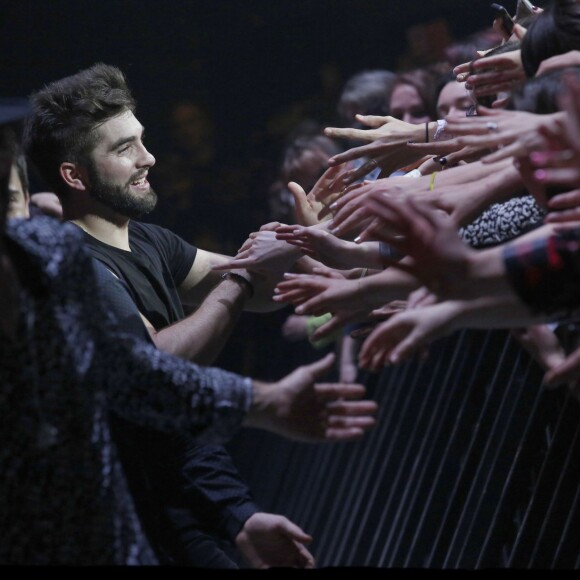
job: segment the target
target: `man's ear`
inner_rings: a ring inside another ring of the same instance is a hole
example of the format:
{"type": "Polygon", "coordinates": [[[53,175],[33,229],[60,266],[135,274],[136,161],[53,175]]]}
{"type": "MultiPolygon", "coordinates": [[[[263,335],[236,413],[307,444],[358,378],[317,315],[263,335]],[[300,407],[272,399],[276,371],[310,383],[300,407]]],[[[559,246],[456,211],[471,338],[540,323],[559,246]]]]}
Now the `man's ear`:
{"type": "Polygon", "coordinates": [[[86,170],[80,166],[74,163],[68,162],[62,162],[59,168],[59,173],[66,184],[71,188],[80,191],[86,191],[88,183],[86,170]]]}

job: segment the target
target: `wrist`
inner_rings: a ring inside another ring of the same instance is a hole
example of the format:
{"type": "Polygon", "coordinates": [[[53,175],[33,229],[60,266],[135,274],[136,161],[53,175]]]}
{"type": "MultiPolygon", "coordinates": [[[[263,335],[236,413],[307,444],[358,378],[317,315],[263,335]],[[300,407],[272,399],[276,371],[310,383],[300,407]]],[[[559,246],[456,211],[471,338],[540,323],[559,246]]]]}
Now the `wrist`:
{"type": "Polygon", "coordinates": [[[496,280],[503,277],[504,272],[502,256],[501,252],[490,250],[475,250],[467,256],[466,265],[465,287],[464,289],[465,297],[470,298],[477,298],[483,294],[489,293],[493,293],[496,280]]]}
{"type": "Polygon", "coordinates": [[[253,297],[255,292],[254,283],[252,279],[251,274],[245,270],[238,270],[226,272],[221,276],[221,280],[230,280],[236,283],[244,288],[249,298],[253,297]]]}
{"type": "Polygon", "coordinates": [[[252,400],[251,405],[242,423],[243,426],[268,430],[271,426],[274,404],[272,397],[273,391],[272,384],[256,380],[252,380],[252,400]]]}

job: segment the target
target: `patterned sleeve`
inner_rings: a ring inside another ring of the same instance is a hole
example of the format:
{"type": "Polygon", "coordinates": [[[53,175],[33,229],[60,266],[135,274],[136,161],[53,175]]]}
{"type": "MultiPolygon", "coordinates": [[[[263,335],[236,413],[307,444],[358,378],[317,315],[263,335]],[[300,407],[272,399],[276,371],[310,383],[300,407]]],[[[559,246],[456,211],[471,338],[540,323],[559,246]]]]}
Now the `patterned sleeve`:
{"type": "Polygon", "coordinates": [[[545,212],[530,195],[511,199],[503,203],[493,204],[472,222],[459,231],[460,235],[465,242],[473,247],[479,248],[491,246],[506,242],[515,238],[542,222],[545,212]]]}
{"type": "MultiPolygon", "coordinates": [[[[122,334],[100,298],[97,276],[93,261],[83,244],[82,232],[73,226],[42,218],[36,218],[20,225],[17,232],[21,244],[42,268],[44,281],[48,286],[51,309],[61,328],[69,359],[70,372],[75,374],[79,383],[95,389],[99,396],[105,397],[108,406],[121,416],[138,424],[168,432],[177,432],[195,437],[200,443],[223,443],[229,440],[239,428],[251,404],[252,383],[250,379],[220,369],[202,367],[160,351],[151,344],[134,336],[122,334]]],[[[131,308],[130,297],[126,293],[127,308],[131,308]]],[[[121,291],[117,298],[124,298],[121,291]]]]}
{"type": "Polygon", "coordinates": [[[533,313],[542,313],[557,319],[570,318],[580,305],[580,227],[560,234],[552,235],[546,238],[525,243],[516,243],[506,246],[503,255],[508,277],[517,294],[533,313]]]}

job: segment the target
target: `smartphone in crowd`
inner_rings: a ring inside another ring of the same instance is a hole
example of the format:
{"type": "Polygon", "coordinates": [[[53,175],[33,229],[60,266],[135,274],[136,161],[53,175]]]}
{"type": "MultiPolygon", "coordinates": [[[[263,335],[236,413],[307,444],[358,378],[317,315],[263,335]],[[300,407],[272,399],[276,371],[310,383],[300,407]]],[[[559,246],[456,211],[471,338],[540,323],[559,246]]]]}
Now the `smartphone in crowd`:
{"type": "Polygon", "coordinates": [[[515,20],[518,21],[526,17],[534,15],[534,5],[528,0],[518,0],[515,20]]]}
{"type": "Polygon", "coordinates": [[[510,15],[505,7],[499,4],[493,3],[492,2],[491,7],[495,14],[495,18],[500,18],[502,25],[503,29],[510,35],[512,34],[514,26],[514,21],[510,15]]]}

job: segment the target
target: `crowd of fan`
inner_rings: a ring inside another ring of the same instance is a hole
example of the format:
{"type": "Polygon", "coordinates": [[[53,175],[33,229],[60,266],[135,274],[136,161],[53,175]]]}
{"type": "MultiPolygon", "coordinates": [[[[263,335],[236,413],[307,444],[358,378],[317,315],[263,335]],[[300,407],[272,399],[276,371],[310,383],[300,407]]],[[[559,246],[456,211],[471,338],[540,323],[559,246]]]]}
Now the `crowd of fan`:
{"type": "MultiPolygon", "coordinates": [[[[106,157],[83,173],[83,155],[62,162],[57,173],[43,137],[42,92],[28,136],[28,151],[60,191],[28,194],[25,163],[10,144],[2,149],[2,194],[10,193],[7,230],[2,232],[1,339],[3,343],[3,399],[11,411],[4,422],[5,443],[0,459],[5,469],[1,560],[8,563],[78,563],[84,560],[104,563],[159,562],[149,547],[123,473],[127,468],[114,451],[123,438],[109,424],[109,412],[127,421],[201,441],[226,442],[242,426],[256,427],[303,441],[354,440],[373,427],[376,408],[356,382],[360,370],[375,372],[423,353],[432,341],[461,328],[508,328],[546,371],[546,386],[564,385],[580,398],[580,347],[575,344],[580,264],[580,3],[574,0],[554,0],[541,9],[520,1],[513,28],[498,17],[491,28],[449,48],[447,61],[405,72],[363,71],[346,85],[338,108],[345,126],[298,130],[288,142],[277,183],[271,189],[273,221],[250,235],[235,256],[221,256],[182,246],[188,268],[173,282],[198,302],[192,315],[179,314],[173,323],[212,343],[184,353],[162,338],[164,330],[144,322],[116,276],[95,267],[79,249],[93,234],[104,245],[98,234],[121,230],[128,248],[130,211],[111,199],[116,190],[98,189],[97,170],[120,169],[106,157]],[[293,306],[294,336],[308,336],[316,346],[340,340],[340,383],[323,385],[316,381],[332,366],[332,356],[304,367],[271,385],[205,366],[212,363],[242,309],[278,309],[293,306]],[[120,311],[138,327],[133,336],[117,319],[101,325],[104,312],[123,299],[120,311]],[[110,304],[88,296],[86,285],[103,279],[117,296],[110,304]],[[30,219],[35,212],[59,218],[30,219]],[[77,383],[87,390],[81,395],[71,388],[77,383]],[[231,311],[215,314],[225,303],[231,311]]],[[[266,513],[257,532],[240,521],[235,542],[250,566],[314,566],[314,558],[305,547],[310,536],[281,516],[266,513]]],[[[94,131],[84,144],[93,155],[120,126],[137,132],[127,141],[136,153],[128,187],[151,197],[146,175],[156,162],[142,144],[142,129],[128,104],[96,124],[111,128],[111,135],[94,131]]],[[[114,78],[123,76],[101,64],[88,73],[114,78]]]]}

